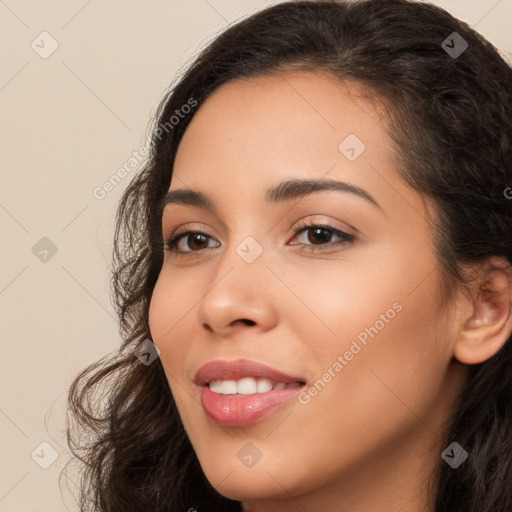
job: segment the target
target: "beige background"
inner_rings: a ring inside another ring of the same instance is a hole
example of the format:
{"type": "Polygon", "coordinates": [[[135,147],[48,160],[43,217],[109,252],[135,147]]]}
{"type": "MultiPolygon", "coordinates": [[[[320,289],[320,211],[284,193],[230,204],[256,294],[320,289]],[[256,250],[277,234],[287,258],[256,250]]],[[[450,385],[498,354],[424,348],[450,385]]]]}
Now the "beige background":
{"type": "MultiPolygon", "coordinates": [[[[277,2],[266,0],[108,0],[53,0],[47,3],[34,0],[0,0],[0,141],[1,186],[0,191],[0,226],[2,241],[2,262],[0,270],[0,305],[2,332],[0,424],[1,469],[0,474],[0,512],[64,511],[77,510],[65,485],[60,490],[57,478],[68,457],[65,439],[65,402],[67,389],[74,376],[86,365],[119,345],[116,319],[110,303],[108,270],[116,205],[133,172],[101,201],[92,195],[145,141],[151,116],[168,84],[201,44],[235,19],[277,2]],[[45,236],[58,251],[45,254],[49,241],[39,242],[45,236]],[[43,58],[57,42],[59,46],[52,55],[43,58]],[[53,462],[46,470],[39,466],[53,462]],[[52,447],[57,458],[52,462],[52,447]]],[[[439,0],[434,2],[472,25],[498,47],[509,60],[512,52],[512,0],[439,0]]]]}

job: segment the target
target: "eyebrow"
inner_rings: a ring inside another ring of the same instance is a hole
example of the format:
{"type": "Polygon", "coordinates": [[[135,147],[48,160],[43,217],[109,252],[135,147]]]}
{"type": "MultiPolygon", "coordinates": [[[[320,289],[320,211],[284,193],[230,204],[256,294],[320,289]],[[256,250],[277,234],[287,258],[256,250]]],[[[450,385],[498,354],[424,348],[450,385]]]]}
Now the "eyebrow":
{"type": "MultiPolygon", "coordinates": [[[[331,179],[312,180],[308,179],[291,179],[272,186],[267,189],[265,196],[265,202],[269,205],[307,196],[313,193],[321,191],[334,191],[351,193],[364,199],[383,211],[382,207],[378,203],[369,193],[360,187],[343,182],[331,179]]],[[[216,209],[214,203],[208,196],[201,192],[195,190],[182,188],[168,192],[161,201],[159,205],[159,212],[163,213],[166,206],[173,204],[179,204],[208,209],[216,214],[216,209]]]]}

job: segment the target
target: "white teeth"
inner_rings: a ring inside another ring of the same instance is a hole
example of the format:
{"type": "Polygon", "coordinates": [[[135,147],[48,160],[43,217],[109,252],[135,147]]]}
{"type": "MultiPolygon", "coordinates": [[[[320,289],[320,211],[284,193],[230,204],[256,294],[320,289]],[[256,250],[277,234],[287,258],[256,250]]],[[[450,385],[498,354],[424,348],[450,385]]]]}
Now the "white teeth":
{"type": "Polygon", "coordinates": [[[227,381],[222,381],[222,394],[236,394],[237,392],[237,382],[233,380],[225,380],[227,381]]]}
{"type": "Polygon", "coordinates": [[[270,380],[266,379],[259,379],[257,382],[257,387],[256,392],[261,393],[268,392],[272,390],[272,383],[270,380]]]}
{"type": "Polygon", "coordinates": [[[246,377],[237,381],[233,380],[223,380],[211,381],[209,384],[209,388],[214,392],[221,394],[229,395],[233,394],[248,395],[258,393],[264,393],[273,390],[279,390],[291,388],[300,387],[300,383],[291,383],[287,384],[282,382],[278,382],[274,383],[268,379],[265,378],[257,379],[250,377],[246,377]]]}
{"type": "Polygon", "coordinates": [[[238,380],[238,387],[236,393],[245,395],[257,393],[257,383],[255,379],[248,377],[238,380]]]}
{"type": "Polygon", "coordinates": [[[217,393],[222,393],[222,381],[213,381],[209,383],[209,389],[217,393]]]}

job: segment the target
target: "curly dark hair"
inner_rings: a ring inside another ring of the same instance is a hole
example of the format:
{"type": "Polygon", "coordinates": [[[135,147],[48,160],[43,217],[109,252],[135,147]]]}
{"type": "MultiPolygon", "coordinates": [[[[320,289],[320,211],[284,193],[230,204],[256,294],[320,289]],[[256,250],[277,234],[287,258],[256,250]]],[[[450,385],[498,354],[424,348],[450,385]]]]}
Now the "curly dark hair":
{"type": "MultiPolygon", "coordinates": [[[[221,496],[207,481],[182,423],[160,360],[146,367],[134,355],[134,349],[151,337],[148,315],[151,296],[163,262],[160,204],[170,185],[177,147],[196,110],[215,90],[230,81],[297,70],[329,73],[341,80],[354,81],[387,106],[383,121],[399,152],[400,174],[408,184],[432,200],[439,215],[434,227],[436,254],[447,294],[456,285],[467,285],[463,264],[481,262],[491,256],[501,256],[512,262],[512,202],[504,193],[512,184],[512,68],[488,40],[441,8],[427,3],[404,0],[367,0],[348,3],[333,1],[286,1],[233,23],[200,51],[192,63],[174,81],[155,113],[149,156],[125,190],[118,207],[113,251],[112,294],[123,341],[119,350],[86,367],[74,380],[68,393],[68,445],[80,464],[80,510],[107,512],[163,512],[187,510],[192,504],[200,511],[241,511],[241,503],[221,496]],[[455,31],[469,45],[461,55],[451,56],[443,42],[455,31]],[[197,107],[170,129],[169,119],[194,97],[197,107]]],[[[512,342],[510,338],[497,353],[483,363],[472,365],[455,411],[445,432],[445,446],[455,439],[471,453],[470,459],[455,471],[440,459],[432,476],[432,510],[436,512],[510,512],[512,508],[512,342]]]]}

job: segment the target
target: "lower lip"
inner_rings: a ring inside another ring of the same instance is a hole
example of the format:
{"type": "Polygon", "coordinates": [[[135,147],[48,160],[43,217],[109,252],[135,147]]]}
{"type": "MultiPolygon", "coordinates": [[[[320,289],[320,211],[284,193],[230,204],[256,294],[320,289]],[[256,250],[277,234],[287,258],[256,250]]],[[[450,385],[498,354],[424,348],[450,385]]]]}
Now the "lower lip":
{"type": "Polygon", "coordinates": [[[279,390],[274,390],[264,393],[257,393],[249,395],[225,395],[213,392],[207,386],[202,386],[201,397],[201,403],[206,414],[211,421],[221,426],[240,427],[252,424],[256,422],[274,410],[284,405],[300,393],[304,386],[294,388],[279,390]]]}

